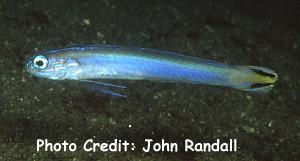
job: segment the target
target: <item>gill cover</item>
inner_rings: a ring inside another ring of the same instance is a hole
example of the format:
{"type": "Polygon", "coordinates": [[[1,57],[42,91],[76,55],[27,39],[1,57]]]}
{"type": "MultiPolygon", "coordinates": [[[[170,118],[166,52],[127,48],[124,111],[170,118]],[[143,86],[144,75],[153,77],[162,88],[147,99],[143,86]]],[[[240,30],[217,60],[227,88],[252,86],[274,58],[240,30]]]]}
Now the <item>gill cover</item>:
{"type": "Polygon", "coordinates": [[[66,79],[73,79],[74,75],[80,71],[80,66],[79,62],[75,59],[71,58],[55,58],[52,64],[53,71],[53,76],[52,80],[55,76],[56,79],[61,79],[59,80],[66,79]]]}

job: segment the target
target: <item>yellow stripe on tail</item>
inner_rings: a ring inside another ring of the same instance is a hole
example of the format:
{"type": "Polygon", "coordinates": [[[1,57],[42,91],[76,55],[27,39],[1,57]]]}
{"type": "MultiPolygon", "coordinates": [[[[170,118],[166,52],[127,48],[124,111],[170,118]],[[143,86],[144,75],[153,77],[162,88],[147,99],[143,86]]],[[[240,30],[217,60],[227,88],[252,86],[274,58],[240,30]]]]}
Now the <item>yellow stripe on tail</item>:
{"type": "Polygon", "coordinates": [[[278,79],[278,75],[272,70],[268,68],[256,66],[239,66],[238,69],[231,73],[230,80],[232,84],[233,87],[241,90],[258,93],[268,93],[274,86],[278,79]]]}

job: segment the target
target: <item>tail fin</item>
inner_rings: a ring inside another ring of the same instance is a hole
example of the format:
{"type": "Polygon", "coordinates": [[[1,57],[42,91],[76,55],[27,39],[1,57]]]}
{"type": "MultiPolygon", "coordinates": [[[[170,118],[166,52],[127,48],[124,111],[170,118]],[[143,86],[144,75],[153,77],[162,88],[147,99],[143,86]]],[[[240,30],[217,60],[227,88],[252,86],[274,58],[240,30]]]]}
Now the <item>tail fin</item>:
{"type": "Polygon", "coordinates": [[[278,75],[272,70],[268,68],[256,66],[239,66],[237,72],[232,73],[230,79],[233,85],[233,87],[241,90],[258,93],[267,93],[271,90],[278,79],[278,75]]]}

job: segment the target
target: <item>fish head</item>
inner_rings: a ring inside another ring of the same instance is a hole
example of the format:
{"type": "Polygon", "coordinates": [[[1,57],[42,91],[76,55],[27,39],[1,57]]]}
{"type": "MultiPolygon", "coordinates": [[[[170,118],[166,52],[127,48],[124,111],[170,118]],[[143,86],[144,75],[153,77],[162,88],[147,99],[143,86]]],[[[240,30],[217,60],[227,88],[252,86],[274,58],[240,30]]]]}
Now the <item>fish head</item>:
{"type": "Polygon", "coordinates": [[[57,57],[51,55],[41,54],[37,54],[27,59],[25,63],[25,67],[27,71],[28,72],[34,76],[44,78],[60,80],[66,79],[70,75],[70,71],[74,72],[74,66],[75,68],[78,64],[70,59],[71,58],[57,57]],[[69,62],[72,61],[72,63],[69,62]]]}

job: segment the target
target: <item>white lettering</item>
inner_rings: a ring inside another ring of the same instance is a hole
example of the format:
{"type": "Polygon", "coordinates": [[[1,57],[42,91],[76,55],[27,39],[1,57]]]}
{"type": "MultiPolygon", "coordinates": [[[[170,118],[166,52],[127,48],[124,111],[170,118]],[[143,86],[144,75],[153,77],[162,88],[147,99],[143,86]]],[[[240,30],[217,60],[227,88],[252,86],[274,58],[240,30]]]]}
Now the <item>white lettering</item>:
{"type": "Polygon", "coordinates": [[[193,151],[194,151],[193,146],[194,144],[192,140],[188,139],[186,139],[185,142],[185,151],[190,151],[188,150],[193,151]]]}
{"type": "Polygon", "coordinates": [[[150,152],[151,142],[154,140],[150,139],[145,139],[145,142],[147,142],[147,148],[143,147],[143,151],[146,152],[150,152]]]}
{"type": "Polygon", "coordinates": [[[44,144],[44,140],[40,139],[37,139],[37,151],[41,150],[40,149],[44,144]]]}
{"type": "Polygon", "coordinates": [[[89,152],[93,150],[93,148],[91,147],[88,148],[88,145],[92,143],[93,143],[93,139],[87,139],[89,140],[85,140],[87,141],[85,142],[83,147],[85,151],[89,152]]]}
{"type": "Polygon", "coordinates": [[[44,149],[44,151],[58,152],[61,151],[69,151],[73,152],[76,151],[77,147],[78,146],[74,143],[70,143],[70,145],[68,142],[64,141],[61,143],[52,143],[48,142],[48,139],[43,140],[41,139],[37,139],[37,151],[40,151],[43,147],[44,149]]]}
{"type": "Polygon", "coordinates": [[[90,152],[92,151],[95,152],[98,150],[99,150],[103,152],[109,151],[112,152],[119,152],[124,151],[125,153],[128,149],[129,144],[126,140],[122,141],[123,140],[114,139],[114,142],[110,143],[96,143],[92,140],[94,139],[88,139],[84,144],[83,148],[84,148],[85,151],[90,152]]]}
{"type": "Polygon", "coordinates": [[[150,152],[152,150],[155,152],[177,152],[178,150],[178,144],[176,143],[171,143],[165,142],[165,140],[163,139],[159,142],[153,143],[153,146],[152,144],[153,140],[151,139],[145,139],[145,141],[147,144],[147,146],[145,147],[143,147],[143,151],[146,152],[150,152]]]}

